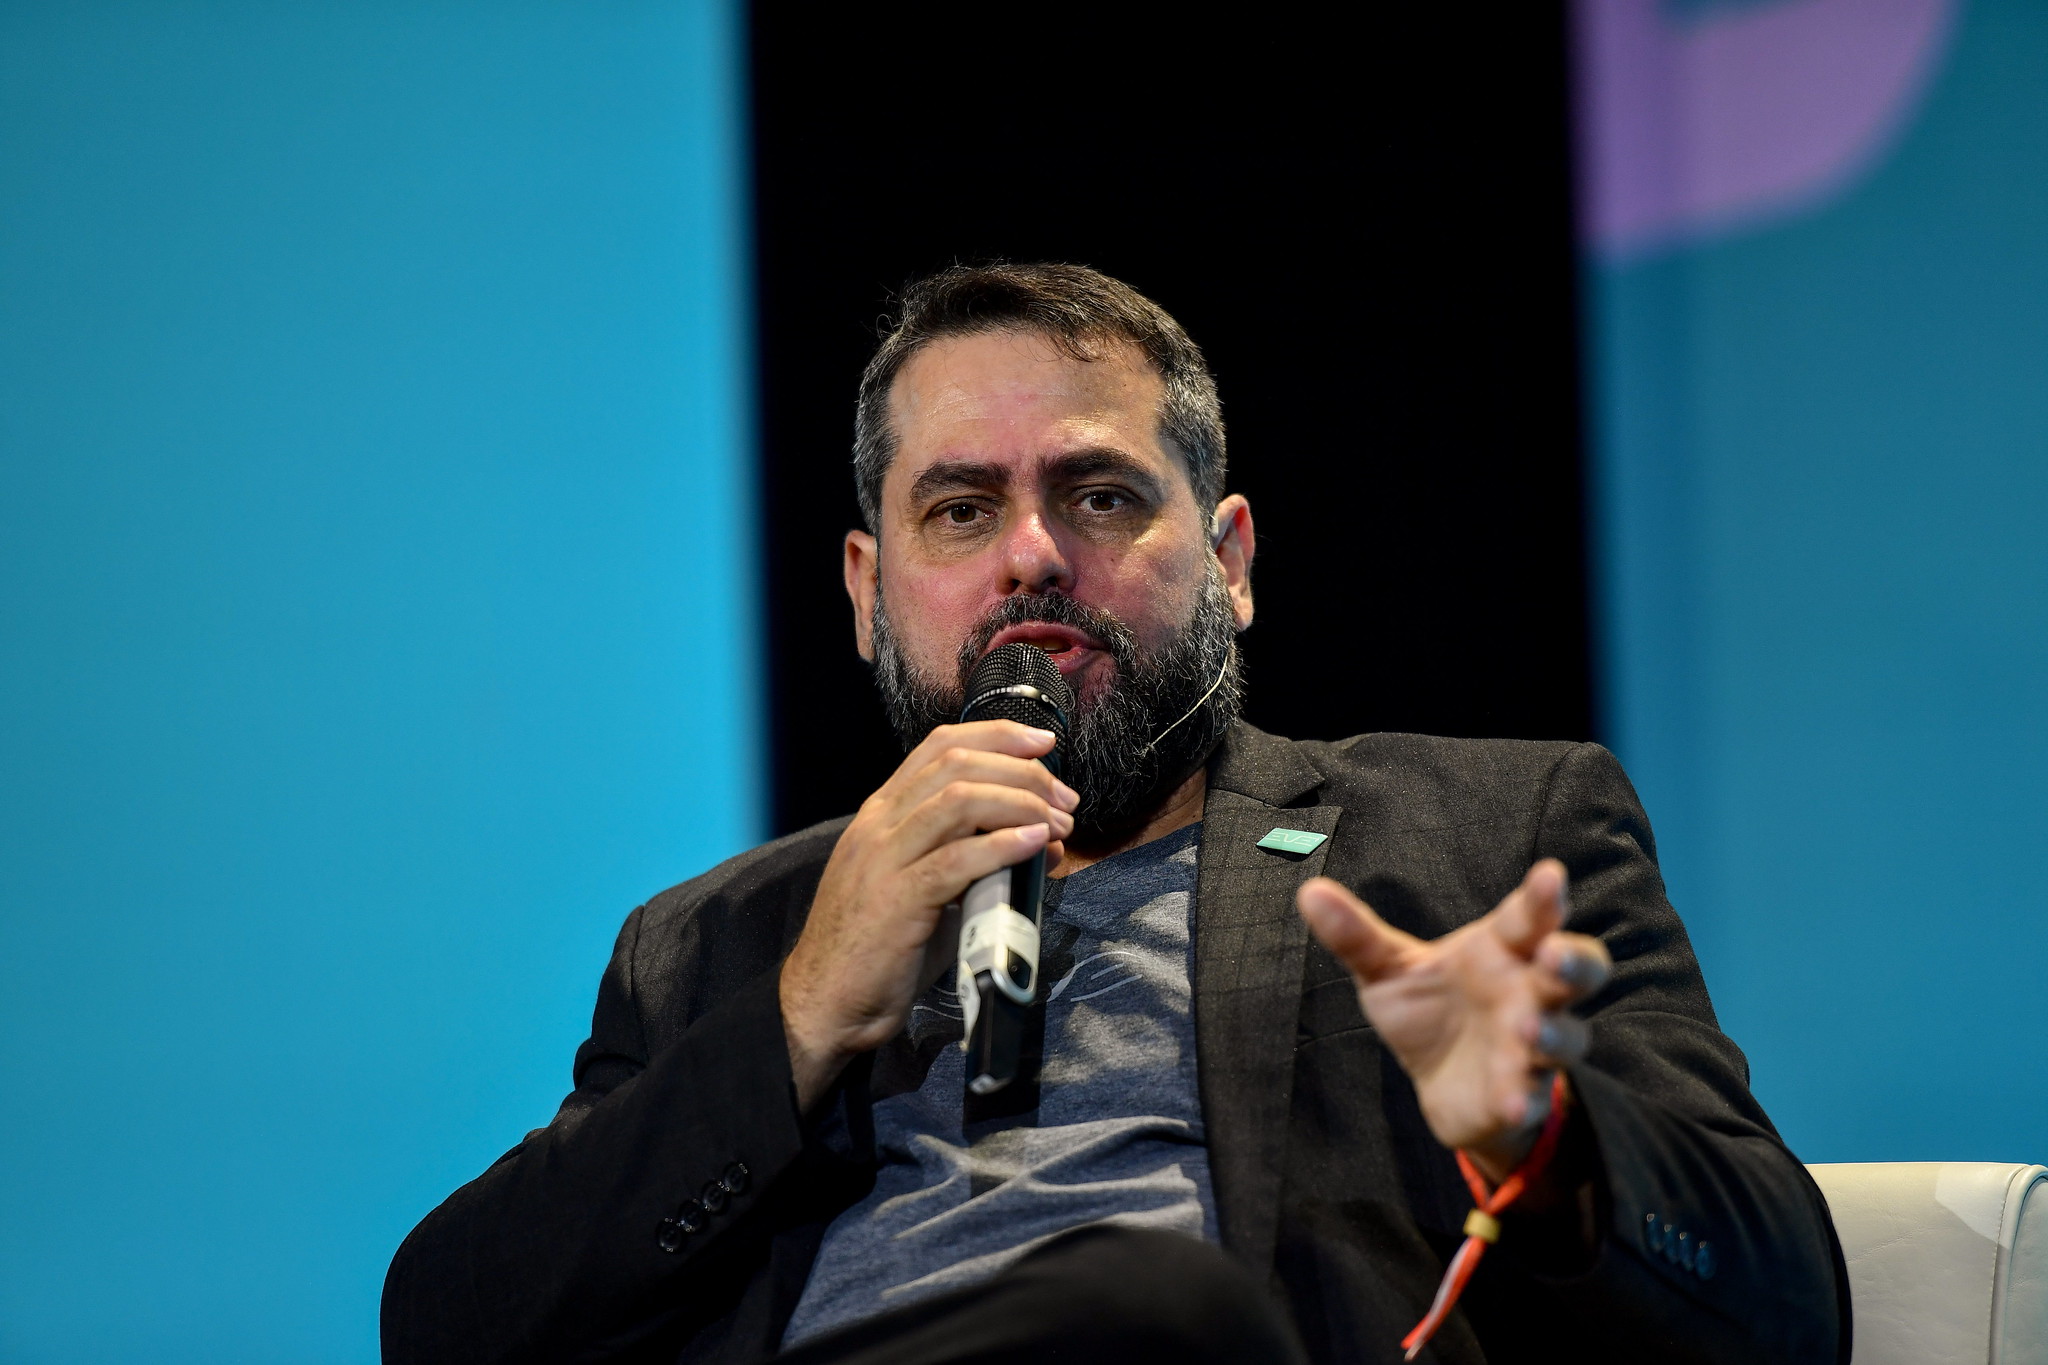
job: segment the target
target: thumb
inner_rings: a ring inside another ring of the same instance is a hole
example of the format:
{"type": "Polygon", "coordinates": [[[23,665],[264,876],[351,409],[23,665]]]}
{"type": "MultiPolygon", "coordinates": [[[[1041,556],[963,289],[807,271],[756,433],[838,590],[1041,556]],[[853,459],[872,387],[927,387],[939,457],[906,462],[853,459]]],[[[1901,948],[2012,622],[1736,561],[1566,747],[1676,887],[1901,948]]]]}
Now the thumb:
{"type": "Polygon", "coordinates": [[[1485,919],[1511,950],[1525,959],[1531,959],[1544,939],[1562,925],[1568,913],[1567,875],[1563,864],[1555,858],[1545,858],[1533,865],[1520,884],[1485,919]]]}
{"type": "Polygon", "coordinates": [[[1330,877],[1311,878],[1297,891],[1297,906],[1315,937],[1364,984],[1372,984],[1400,970],[1420,940],[1387,924],[1363,901],[1330,877]]]}

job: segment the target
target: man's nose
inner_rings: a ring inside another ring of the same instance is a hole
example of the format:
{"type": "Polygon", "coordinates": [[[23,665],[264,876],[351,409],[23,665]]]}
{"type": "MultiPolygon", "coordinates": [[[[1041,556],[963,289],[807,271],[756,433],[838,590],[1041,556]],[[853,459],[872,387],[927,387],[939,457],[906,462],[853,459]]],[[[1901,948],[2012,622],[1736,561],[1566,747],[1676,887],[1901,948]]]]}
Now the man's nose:
{"type": "Polygon", "coordinates": [[[1005,595],[1016,592],[1071,591],[1074,581],[1073,566],[1048,518],[1041,512],[1034,510],[1016,519],[1006,530],[1002,546],[1005,595]]]}

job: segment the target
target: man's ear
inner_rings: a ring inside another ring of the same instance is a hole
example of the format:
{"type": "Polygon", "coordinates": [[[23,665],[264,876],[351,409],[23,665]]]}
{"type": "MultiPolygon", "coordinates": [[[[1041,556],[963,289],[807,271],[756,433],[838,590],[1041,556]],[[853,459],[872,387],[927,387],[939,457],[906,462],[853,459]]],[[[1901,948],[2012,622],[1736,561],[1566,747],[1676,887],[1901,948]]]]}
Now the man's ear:
{"type": "Polygon", "coordinates": [[[854,529],[845,536],[843,572],[845,584],[854,612],[857,651],[863,659],[871,663],[874,659],[872,640],[873,612],[877,594],[879,560],[877,542],[874,535],[854,529]]]}
{"type": "Polygon", "coordinates": [[[1241,632],[1252,624],[1254,612],[1250,575],[1255,549],[1255,532],[1248,502],[1242,495],[1232,494],[1221,500],[1217,507],[1212,524],[1212,542],[1232,604],[1237,627],[1241,632]]]}

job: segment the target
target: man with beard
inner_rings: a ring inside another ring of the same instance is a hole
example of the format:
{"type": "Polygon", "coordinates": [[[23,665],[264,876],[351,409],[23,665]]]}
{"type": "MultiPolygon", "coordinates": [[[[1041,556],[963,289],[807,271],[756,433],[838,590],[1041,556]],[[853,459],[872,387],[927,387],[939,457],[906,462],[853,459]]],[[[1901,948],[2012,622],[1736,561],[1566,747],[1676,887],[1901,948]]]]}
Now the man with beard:
{"type": "Polygon", "coordinates": [[[394,1259],[383,1306],[387,1361],[996,1362],[1398,1360],[1402,1335],[1429,1312],[1433,1360],[1846,1360],[1846,1283],[1823,1201],[1748,1093],[1741,1053],[1719,1032],[1683,931],[1664,897],[1646,819],[1618,765],[1598,746],[1370,735],[1339,743],[1292,743],[1241,723],[1238,633],[1251,624],[1252,512],[1223,488],[1224,444],[1215,389],[1198,350],[1164,311],[1120,283],[1078,266],[951,269],[912,288],[861,384],[854,467],[867,527],[845,539],[856,632],[908,757],[854,816],[777,840],[655,898],[627,919],[561,1112],[420,1224],[394,1259]],[[1053,871],[1042,940],[1036,1075],[987,1098],[964,1094],[960,1004],[949,990],[948,909],[974,879],[1043,851],[1053,871]],[[1016,641],[1046,650],[1076,694],[1063,782],[1040,764],[1054,736],[1004,720],[957,724],[966,672],[990,649],[1016,641]],[[1495,1242],[1451,1311],[1431,1310],[1447,1262],[1495,1242]]]}

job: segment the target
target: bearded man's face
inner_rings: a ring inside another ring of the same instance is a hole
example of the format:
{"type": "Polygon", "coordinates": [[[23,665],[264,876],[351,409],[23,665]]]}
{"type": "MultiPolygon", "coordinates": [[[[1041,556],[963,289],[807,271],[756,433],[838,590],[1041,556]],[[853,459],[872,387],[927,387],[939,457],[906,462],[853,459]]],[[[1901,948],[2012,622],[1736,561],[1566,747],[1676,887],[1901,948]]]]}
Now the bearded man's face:
{"type": "Polygon", "coordinates": [[[1077,835],[1110,835],[1140,822],[1155,802],[1197,766],[1236,710],[1239,687],[1234,635],[1251,622],[1249,509],[1235,495],[1218,506],[1214,541],[1180,455],[1163,444],[1158,426],[1164,384],[1134,346],[1104,347],[1094,360],[1078,360],[1031,333],[1001,332],[937,340],[915,354],[895,379],[889,408],[898,448],[882,486],[880,536],[848,535],[846,567],[861,652],[874,663],[890,716],[907,745],[958,716],[965,673],[986,649],[1020,640],[1045,649],[1067,678],[1078,699],[1066,775],[1083,799],[1077,835]]]}

